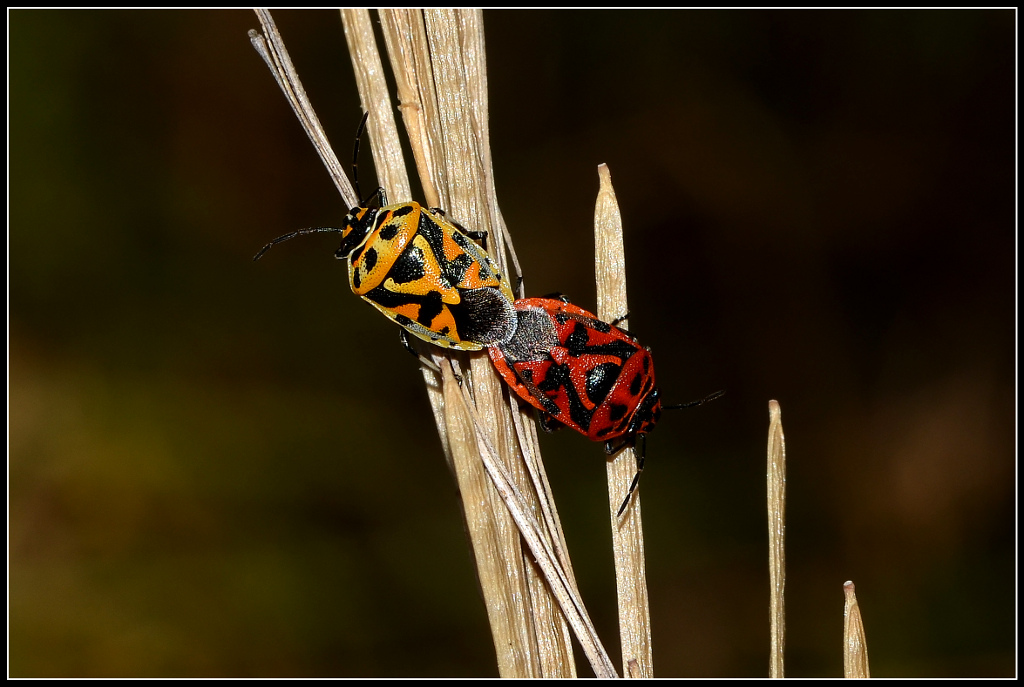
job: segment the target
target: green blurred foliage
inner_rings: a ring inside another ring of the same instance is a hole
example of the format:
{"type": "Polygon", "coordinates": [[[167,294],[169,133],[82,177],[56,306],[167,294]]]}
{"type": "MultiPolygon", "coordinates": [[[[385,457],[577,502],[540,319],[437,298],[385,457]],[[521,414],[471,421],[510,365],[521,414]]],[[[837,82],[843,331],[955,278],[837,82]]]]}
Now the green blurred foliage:
{"type": "MultiPolygon", "coordinates": [[[[839,676],[844,580],[856,581],[875,676],[1009,676],[1015,672],[1015,13],[1008,11],[506,11],[485,13],[494,158],[498,191],[533,296],[558,290],[593,309],[591,228],[599,162],[610,164],[625,224],[633,332],[655,351],[659,383],[671,403],[727,388],[725,399],[666,418],[650,439],[643,491],[656,672],[661,676],[765,676],[768,621],[764,464],[768,399],[781,401],[789,454],[787,675],[839,676]]],[[[249,11],[9,11],[9,669],[12,676],[466,676],[495,674],[493,653],[456,502],[414,359],[402,352],[394,326],[350,294],[330,236],[290,242],[254,266],[250,257],[270,238],[302,226],[338,224],[346,209],[245,33],[258,23],[249,11]]],[[[583,591],[605,643],[615,646],[615,605],[600,447],[568,432],[541,439],[583,591]]],[[[339,19],[335,12],[274,13],[328,134],[345,161],[360,112],[339,19]]]]}

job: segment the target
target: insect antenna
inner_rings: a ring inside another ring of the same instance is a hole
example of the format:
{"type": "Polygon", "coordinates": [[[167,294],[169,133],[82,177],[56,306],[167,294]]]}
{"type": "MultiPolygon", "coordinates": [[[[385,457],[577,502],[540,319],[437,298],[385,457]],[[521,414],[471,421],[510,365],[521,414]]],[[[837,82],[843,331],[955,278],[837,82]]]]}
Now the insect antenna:
{"type": "Polygon", "coordinates": [[[361,142],[361,137],[365,130],[369,115],[368,111],[364,113],[358,126],[354,142],[352,166],[353,185],[358,199],[360,207],[367,207],[367,201],[375,195],[378,197],[378,206],[383,207],[387,205],[386,195],[383,187],[379,187],[365,199],[362,197],[358,177],[358,160],[361,142]]]}
{"type": "Polygon", "coordinates": [[[294,231],[279,237],[266,244],[253,258],[254,262],[258,260],[273,246],[280,243],[301,235],[316,233],[343,233],[345,228],[329,227],[311,227],[294,231]]]}
{"type": "Polygon", "coordinates": [[[673,405],[663,405],[661,410],[674,410],[699,406],[721,397],[726,393],[725,390],[719,390],[701,399],[681,404],[673,405]]]}
{"type": "Polygon", "coordinates": [[[365,129],[369,115],[369,111],[364,113],[358,126],[354,142],[352,165],[353,185],[356,192],[356,196],[362,203],[362,198],[358,178],[358,156],[360,148],[361,137],[365,129]]]}
{"type": "MultiPolygon", "coordinates": [[[[628,504],[637,486],[645,465],[646,442],[646,434],[637,434],[634,441],[639,443],[639,447],[635,442],[633,448],[636,460],[637,470],[632,481],[627,494],[615,516],[621,516],[628,504]]],[[[725,390],[719,390],[701,399],[677,405],[663,405],[661,410],[674,410],[699,406],[725,395],[725,390]]]]}

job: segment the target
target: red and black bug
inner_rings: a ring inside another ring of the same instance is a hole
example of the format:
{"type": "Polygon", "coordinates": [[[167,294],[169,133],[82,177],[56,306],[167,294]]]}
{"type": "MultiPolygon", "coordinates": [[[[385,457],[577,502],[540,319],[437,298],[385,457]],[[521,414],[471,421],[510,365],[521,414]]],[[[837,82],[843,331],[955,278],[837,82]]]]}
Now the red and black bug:
{"type": "MultiPolygon", "coordinates": [[[[487,348],[498,373],[520,397],[541,411],[542,423],[548,429],[554,419],[595,441],[604,441],[606,453],[610,455],[627,445],[633,447],[637,462],[637,472],[618,514],[627,506],[644,466],[644,449],[636,450],[637,437],[641,440],[656,424],[663,408],[656,385],[651,352],[627,332],[562,299],[531,298],[514,301],[518,321],[515,334],[508,342],[487,348]]],[[[698,401],[664,408],[678,408],[699,405],[725,393],[718,392],[698,401]]]]}

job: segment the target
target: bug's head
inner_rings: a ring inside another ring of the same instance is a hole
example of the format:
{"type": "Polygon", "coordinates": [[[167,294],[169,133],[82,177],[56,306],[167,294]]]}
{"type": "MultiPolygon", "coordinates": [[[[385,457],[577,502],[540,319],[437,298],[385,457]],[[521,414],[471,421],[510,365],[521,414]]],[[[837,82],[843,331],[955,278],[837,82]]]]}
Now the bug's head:
{"type": "Polygon", "coordinates": [[[633,425],[630,434],[646,434],[653,430],[661,416],[662,409],[659,389],[654,388],[644,399],[634,415],[633,425]]]}
{"type": "Polygon", "coordinates": [[[341,233],[342,237],[341,244],[334,256],[339,259],[347,259],[354,251],[365,243],[372,227],[379,209],[362,206],[358,206],[351,209],[345,218],[341,233]]]}

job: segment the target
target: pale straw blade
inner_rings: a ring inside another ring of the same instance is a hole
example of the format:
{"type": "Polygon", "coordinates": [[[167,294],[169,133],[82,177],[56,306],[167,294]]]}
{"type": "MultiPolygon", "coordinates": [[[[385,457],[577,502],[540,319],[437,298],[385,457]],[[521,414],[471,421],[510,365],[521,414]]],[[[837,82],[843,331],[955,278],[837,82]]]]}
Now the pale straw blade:
{"type": "Polygon", "coordinates": [[[263,30],[263,35],[253,29],[248,33],[252,44],[268,66],[328,171],[348,208],[355,206],[358,201],[356,194],[348,178],[330,144],[304,89],[269,11],[265,9],[255,9],[263,30]]]}
{"type": "MultiPolygon", "coordinates": [[[[428,377],[434,373],[424,372],[439,434],[446,442],[446,453],[453,464],[463,501],[464,513],[495,645],[499,674],[508,677],[540,676],[533,636],[532,622],[527,604],[529,593],[525,581],[519,541],[514,524],[490,487],[480,459],[472,421],[464,404],[451,405],[448,401],[457,390],[447,389],[447,377],[442,377],[438,388],[428,377]]],[[[361,99],[370,109],[371,119],[392,120],[390,102],[369,14],[367,10],[342,10],[341,15],[357,76],[361,99]]],[[[398,155],[375,155],[380,178],[402,179],[406,173],[398,155]]],[[[417,342],[413,344],[421,354],[430,355],[443,370],[451,366],[444,360],[451,355],[417,342]]],[[[371,140],[371,145],[394,145],[399,151],[397,131],[389,129],[371,140]]],[[[478,391],[472,374],[463,374],[462,382],[475,396],[478,391]]],[[[421,133],[413,143],[419,145],[438,145],[435,141],[425,140],[421,133]]]]}
{"type": "Polygon", "coordinates": [[[388,90],[383,74],[383,68],[373,32],[373,24],[367,10],[341,10],[342,18],[360,98],[364,111],[369,112],[367,131],[379,183],[387,191],[389,203],[407,202],[413,200],[408,176],[401,148],[388,90]]]}
{"type": "MultiPolygon", "coordinates": [[[[597,677],[616,677],[615,669],[600,642],[589,616],[551,548],[549,537],[541,531],[540,525],[525,506],[526,499],[516,486],[515,481],[488,442],[473,410],[467,389],[462,388],[463,399],[467,413],[474,423],[481,460],[489,474],[495,488],[517,525],[519,532],[548,583],[548,587],[575,633],[597,677]]],[[[447,403],[455,406],[455,398],[448,396],[447,403]]],[[[445,387],[455,389],[455,385],[449,384],[445,387]]]]}
{"type": "Polygon", "coordinates": [[[785,584],[785,443],[781,420],[781,410],[777,401],[773,400],[769,402],[770,423],[768,437],[767,462],[767,498],[769,533],[770,613],[770,678],[784,678],[785,618],[784,594],[785,584]]]}
{"type": "MultiPolygon", "coordinates": [[[[639,487],[620,517],[617,513],[635,475],[637,466],[633,451],[626,448],[607,460],[610,515],[618,601],[620,638],[624,671],[628,677],[653,677],[653,662],[639,487]]],[[[598,168],[600,185],[595,212],[595,267],[596,271],[598,318],[610,322],[625,316],[628,311],[621,215],[607,166],[602,164],[598,168]]],[[[624,319],[618,326],[626,330],[627,325],[624,319]]]]}
{"type": "Polygon", "coordinates": [[[855,587],[852,581],[847,581],[844,585],[845,606],[844,611],[844,678],[870,678],[870,673],[864,626],[862,617],[855,592],[855,587]]]}
{"type": "MultiPolygon", "coordinates": [[[[441,11],[383,10],[382,27],[399,88],[400,106],[426,194],[437,198],[449,215],[467,226],[488,231],[488,248],[500,261],[503,223],[494,198],[488,141],[479,117],[486,116],[486,102],[479,99],[486,91],[485,71],[479,63],[483,56],[482,25],[477,11],[441,11]]],[[[464,503],[498,655],[500,674],[507,676],[575,676],[568,628],[530,556],[525,556],[517,529],[493,489],[478,487],[479,479],[466,477],[481,468],[478,456],[475,465],[459,466],[461,456],[472,459],[472,446],[456,449],[453,445],[447,450],[455,459],[459,482],[466,491],[464,503]]],[[[504,397],[502,385],[485,355],[461,356],[463,387],[473,401],[464,405],[477,424],[478,439],[492,445],[528,500],[535,500],[518,448],[529,443],[537,452],[535,437],[517,435],[513,418],[521,411],[504,397]]],[[[462,421],[463,410],[432,398],[442,438],[462,421]]],[[[443,379],[428,379],[428,389],[447,395],[443,379]]],[[[443,362],[435,347],[426,347],[437,363],[443,362]]],[[[469,441],[461,430],[455,440],[469,441]]]]}

